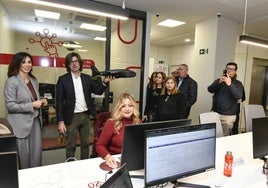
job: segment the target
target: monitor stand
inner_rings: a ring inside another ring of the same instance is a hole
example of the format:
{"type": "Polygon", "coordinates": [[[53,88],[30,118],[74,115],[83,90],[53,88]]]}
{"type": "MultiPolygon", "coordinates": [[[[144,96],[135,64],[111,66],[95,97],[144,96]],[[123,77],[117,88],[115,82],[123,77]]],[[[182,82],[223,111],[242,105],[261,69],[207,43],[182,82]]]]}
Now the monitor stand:
{"type": "Polygon", "coordinates": [[[183,187],[192,188],[211,188],[210,186],[195,184],[188,183],[178,182],[176,179],[175,181],[171,181],[171,183],[175,184],[173,186],[173,188],[185,188],[183,187]]]}
{"type": "Polygon", "coordinates": [[[268,174],[268,162],[266,157],[264,157],[263,159],[262,157],[263,163],[264,161],[263,168],[263,174],[268,174]]]}

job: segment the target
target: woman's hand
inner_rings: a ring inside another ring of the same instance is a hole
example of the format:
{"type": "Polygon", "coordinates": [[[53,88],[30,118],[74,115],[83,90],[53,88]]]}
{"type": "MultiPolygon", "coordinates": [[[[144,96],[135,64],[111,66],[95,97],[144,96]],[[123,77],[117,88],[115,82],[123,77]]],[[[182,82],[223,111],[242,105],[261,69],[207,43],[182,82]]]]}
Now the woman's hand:
{"type": "Polygon", "coordinates": [[[112,155],[108,154],[105,156],[105,161],[106,165],[107,165],[111,168],[118,168],[118,165],[116,160],[112,155]]]}
{"type": "Polygon", "coordinates": [[[45,98],[41,98],[43,99],[40,99],[42,103],[43,106],[47,106],[48,104],[47,99],[45,98]]]}

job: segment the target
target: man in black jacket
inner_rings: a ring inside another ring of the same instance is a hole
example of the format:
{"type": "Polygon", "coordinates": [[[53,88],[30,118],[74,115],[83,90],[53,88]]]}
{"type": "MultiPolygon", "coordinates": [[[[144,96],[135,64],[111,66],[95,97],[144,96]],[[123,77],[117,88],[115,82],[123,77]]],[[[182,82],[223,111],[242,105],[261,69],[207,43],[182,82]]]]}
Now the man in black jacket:
{"type": "Polygon", "coordinates": [[[178,83],[178,87],[180,91],[184,93],[186,100],[186,114],[185,118],[188,118],[189,114],[190,114],[191,106],[196,102],[197,98],[197,82],[189,76],[188,71],[188,65],[186,64],[180,64],[178,69],[175,71],[177,71],[177,75],[176,78],[178,83]]]}
{"type": "Polygon", "coordinates": [[[231,62],[227,64],[225,70],[227,71],[218,79],[217,79],[207,88],[209,92],[214,94],[213,97],[213,102],[212,111],[219,113],[220,118],[223,130],[224,137],[230,135],[231,130],[236,119],[236,114],[238,106],[238,103],[242,100],[243,94],[243,87],[242,83],[238,80],[236,79],[237,75],[236,73],[237,69],[237,64],[233,62],[231,62]]]}
{"type": "Polygon", "coordinates": [[[100,95],[105,91],[106,87],[113,78],[109,76],[105,78],[101,85],[100,84],[96,84],[90,76],[80,72],[82,71],[83,61],[78,53],[72,52],[67,55],[65,59],[65,65],[67,73],[59,77],[56,87],[56,113],[58,125],[58,129],[61,134],[67,134],[66,159],[71,158],[75,156],[76,144],[76,137],[78,132],[80,136],[81,146],[81,159],[89,159],[89,149],[90,115],[96,116],[95,108],[90,94],[94,93],[100,95]]]}

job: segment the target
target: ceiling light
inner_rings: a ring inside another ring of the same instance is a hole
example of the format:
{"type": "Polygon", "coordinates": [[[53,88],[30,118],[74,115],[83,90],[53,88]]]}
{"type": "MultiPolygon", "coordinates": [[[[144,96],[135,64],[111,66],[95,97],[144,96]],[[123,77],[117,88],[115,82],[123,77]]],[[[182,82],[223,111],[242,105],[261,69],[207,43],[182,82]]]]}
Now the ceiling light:
{"type": "Polygon", "coordinates": [[[185,42],[190,42],[191,41],[188,37],[187,39],[186,37],[185,42]]]}
{"type": "Polygon", "coordinates": [[[42,1],[38,0],[20,0],[20,1],[34,4],[47,6],[57,8],[68,10],[76,11],[82,13],[107,17],[118,19],[127,20],[128,18],[128,11],[125,9],[111,5],[108,5],[103,3],[92,1],[82,1],[80,0],[79,2],[80,7],[79,7],[74,6],[74,5],[73,1],[65,1],[64,5],[60,0],[53,0],[53,2],[42,1]],[[82,7],[84,8],[79,8],[82,7]]]}
{"type": "Polygon", "coordinates": [[[83,23],[80,25],[80,28],[85,29],[98,31],[102,31],[106,30],[106,27],[98,25],[83,23]]]}
{"type": "Polygon", "coordinates": [[[60,13],[48,11],[40,10],[36,9],[34,10],[35,12],[35,16],[40,17],[52,19],[59,20],[60,16],[60,13]]]}
{"type": "Polygon", "coordinates": [[[247,11],[247,0],[245,0],[245,11],[244,18],[243,33],[239,38],[239,40],[240,42],[245,44],[254,45],[256,46],[268,48],[268,41],[263,39],[258,38],[246,35],[245,34],[246,21],[247,11]]]}
{"type": "Polygon", "coordinates": [[[106,41],[106,38],[104,37],[95,37],[94,40],[105,41],[106,41]]]}
{"type": "Polygon", "coordinates": [[[89,50],[83,49],[79,49],[76,51],[83,52],[87,52],[89,50]]]}
{"type": "Polygon", "coordinates": [[[174,27],[185,24],[185,22],[183,22],[175,20],[169,19],[167,19],[157,24],[158,25],[168,27],[174,27]]]}
{"type": "Polygon", "coordinates": [[[72,51],[76,49],[77,48],[81,48],[82,46],[78,44],[80,43],[73,41],[64,41],[63,43],[63,47],[64,47],[68,50],[72,51]]]}
{"type": "Polygon", "coordinates": [[[250,36],[245,35],[241,35],[239,38],[239,40],[241,43],[253,45],[257,46],[262,47],[268,48],[268,41],[266,40],[265,40],[258,38],[250,36]]]}

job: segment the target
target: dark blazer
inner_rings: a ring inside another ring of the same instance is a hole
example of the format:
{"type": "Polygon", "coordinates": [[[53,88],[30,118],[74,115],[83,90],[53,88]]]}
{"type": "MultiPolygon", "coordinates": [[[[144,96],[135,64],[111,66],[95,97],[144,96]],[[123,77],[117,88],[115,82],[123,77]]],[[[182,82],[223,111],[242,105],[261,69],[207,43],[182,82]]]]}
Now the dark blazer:
{"type": "MultiPolygon", "coordinates": [[[[57,82],[56,87],[56,109],[57,121],[64,121],[65,125],[69,125],[71,124],[74,112],[76,98],[75,100],[75,92],[71,73],[67,73],[61,76],[60,76],[57,82]]],[[[106,88],[103,84],[99,85],[95,83],[89,75],[82,73],[80,74],[81,78],[85,99],[88,109],[88,113],[93,115],[94,117],[96,114],[96,112],[91,95],[93,93],[100,95],[104,92],[106,88]]]]}
{"type": "MultiPolygon", "coordinates": [[[[185,94],[186,102],[186,108],[190,109],[192,105],[196,102],[197,98],[197,82],[194,80],[188,75],[183,79],[183,81],[181,85],[180,84],[179,90],[183,92],[185,94]]],[[[177,81],[179,81],[178,78],[177,81]]]]}

